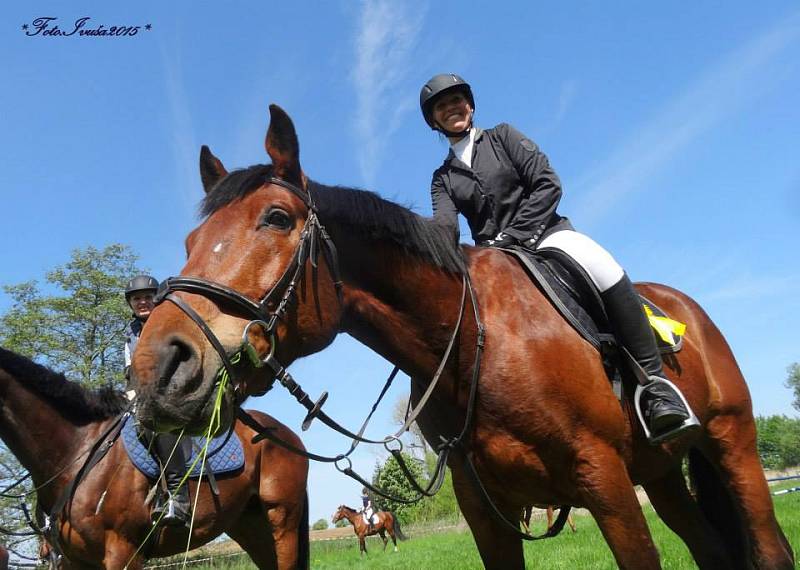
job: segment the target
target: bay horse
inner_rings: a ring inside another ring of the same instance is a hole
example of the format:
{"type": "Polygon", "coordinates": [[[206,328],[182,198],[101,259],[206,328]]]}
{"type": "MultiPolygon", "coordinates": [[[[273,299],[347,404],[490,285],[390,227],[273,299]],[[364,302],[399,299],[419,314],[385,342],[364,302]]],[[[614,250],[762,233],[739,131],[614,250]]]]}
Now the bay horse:
{"type": "Polygon", "coordinates": [[[628,401],[616,398],[598,352],[563,319],[511,255],[496,249],[456,245],[452,228],[445,228],[371,192],[323,185],[308,179],[300,167],[298,139],[289,116],[273,104],[265,148],[272,162],[229,173],[207,147],[201,148],[200,171],[206,195],[202,205],[203,221],[186,238],[187,261],[179,278],[164,290],[144,330],[133,363],[133,374],[143,388],[142,417],[150,426],[199,430],[206,420],[216,377],[227,356],[248,346],[272,368],[254,366],[238,375],[237,389],[248,394],[264,393],[274,379],[287,380],[285,365],[328,346],[339,332],[346,332],[398,366],[412,378],[412,401],[417,402],[437,368],[458,322],[458,334],[434,392],[418,419],[426,439],[434,445],[459,433],[465,421],[479,340],[484,348],[475,403],[465,437],[448,457],[457,498],[486,568],[523,569],[524,558],[521,538],[494,514],[468,470],[470,458],[489,497],[506,520],[516,522],[525,504],[563,504],[589,509],[620,568],[659,569],[660,559],[633,487],[641,483],[658,515],[686,544],[700,568],[794,569],[794,554],[777,521],[756,447],[756,433],[749,390],[726,340],[701,307],[682,292],[660,284],[637,284],[637,289],[675,319],[687,324],[682,351],[666,359],[667,375],[686,396],[702,427],[668,443],[649,446],[628,401]],[[469,273],[486,335],[482,336],[462,279],[469,273]],[[680,466],[687,453],[696,494],[690,493],[680,466]],[[248,326],[254,315],[267,314],[267,326],[248,326]]]}
{"type": "MultiPolygon", "coordinates": [[[[138,551],[151,529],[150,512],[144,503],[152,483],[131,463],[122,442],[118,440],[73,491],[72,497],[57,520],[50,520],[59,527],[58,541],[66,559],[61,567],[70,568],[142,569],[145,558],[174,555],[208,542],[224,532],[236,541],[259,568],[280,569],[306,568],[308,564],[308,508],[306,494],[307,460],[269,442],[249,443],[255,433],[238,423],[235,432],[244,445],[245,465],[241,470],[217,476],[218,496],[212,495],[207,482],[198,486],[195,478],[189,481],[192,504],[199,493],[190,542],[187,528],[166,527],[138,551]]],[[[26,358],[0,347],[0,437],[31,475],[34,487],[38,489],[38,506],[49,513],[87,459],[87,452],[128,404],[123,394],[109,389],[93,392],[26,358]]],[[[303,445],[294,433],[265,414],[249,412],[270,425],[296,446],[303,445]]]]}
{"type": "Polygon", "coordinates": [[[359,540],[360,552],[362,555],[367,553],[365,537],[379,534],[383,542],[383,549],[385,552],[388,541],[385,534],[388,533],[393,543],[395,552],[398,552],[397,543],[397,539],[406,540],[407,538],[402,532],[399,521],[393,513],[386,511],[375,511],[374,516],[378,517],[378,522],[373,524],[370,530],[368,523],[364,519],[363,513],[345,505],[340,505],[332,517],[332,521],[334,524],[343,519],[347,519],[351,524],[355,533],[359,540]]]}

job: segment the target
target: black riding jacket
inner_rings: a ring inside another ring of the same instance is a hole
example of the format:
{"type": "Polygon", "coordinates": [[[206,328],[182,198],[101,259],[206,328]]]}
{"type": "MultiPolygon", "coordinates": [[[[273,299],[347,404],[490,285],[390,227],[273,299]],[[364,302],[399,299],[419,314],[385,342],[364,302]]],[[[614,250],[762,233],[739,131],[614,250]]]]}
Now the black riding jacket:
{"type": "Polygon", "coordinates": [[[434,172],[431,187],[434,219],[458,228],[457,213],[463,214],[469,223],[474,241],[478,244],[496,237],[499,232],[504,232],[531,247],[544,237],[555,231],[572,228],[568,219],[557,214],[556,209],[561,197],[561,185],[545,154],[530,140],[510,125],[503,123],[487,130],[477,129],[473,149],[471,169],[456,157],[451,149],[442,166],[434,172]]]}

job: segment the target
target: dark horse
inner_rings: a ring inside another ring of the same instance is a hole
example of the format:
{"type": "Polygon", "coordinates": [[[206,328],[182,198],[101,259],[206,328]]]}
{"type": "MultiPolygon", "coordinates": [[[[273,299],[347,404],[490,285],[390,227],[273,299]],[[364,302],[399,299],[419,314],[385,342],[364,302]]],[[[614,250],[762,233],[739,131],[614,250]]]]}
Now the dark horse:
{"type": "Polygon", "coordinates": [[[343,519],[347,519],[351,524],[357,537],[359,539],[360,551],[363,556],[367,551],[365,537],[379,534],[383,542],[383,550],[385,551],[388,541],[386,537],[387,531],[393,543],[395,552],[398,550],[397,545],[397,539],[404,540],[407,538],[401,530],[399,522],[393,513],[385,511],[375,511],[373,516],[377,516],[378,522],[373,524],[371,528],[365,521],[362,513],[345,505],[340,505],[331,520],[334,524],[343,519]]]}
{"type": "MultiPolygon", "coordinates": [[[[266,329],[250,326],[245,337],[265,361],[285,364],[326,347],[340,331],[349,333],[416,379],[431,379],[443,355],[460,311],[464,312],[457,339],[440,381],[418,421],[427,440],[436,443],[462,430],[475,359],[478,330],[469,299],[462,308],[462,275],[469,270],[486,335],[473,422],[466,437],[449,457],[455,491],[486,567],[524,568],[522,540],[495,517],[468,472],[464,459],[470,456],[487,491],[507,521],[517,522],[524,505],[559,504],[587,508],[596,520],[620,568],[659,568],[659,557],[633,487],[642,484],[659,516],[685,542],[700,568],[794,568],[793,552],[777,521],[756,448],[756,434],[749,391],[727,342],[700,306],[682,293],[663,285],[639,284],[638,289],[674,318],[688,325],[682,351],[667,360],[668,376],[685,393],[703,428],[667,444],[649,446],[628,402],[622,407],[613,392],[598,352],[569,325],[531,282],[515,258],[496,249],[455,246],[452,231],[368,192],[320,185],[307,179],[300,168],[297,136],[290,119],[279,107],[271,106],[271,122],[265,144],[272,163],[229,173],[205,146],[201,153],[201,175],[207,195],[203,203],[204,220],[186,239],[188,259],[182,273],[187,282],[219,284],[171,293],[176,300],[157,305],[139,342],[133,372],[146,391],[141,412],[152,425],[201,429],[222,359],[219,348],[231,353],[240,350],[251,300],[264,299],[260,309],[278,315],[266,329]],[[303,257],[301,274],[292,268],[300,244],[310,247],[303,231],[319,219],[338,249],[338,272],[323,232],[315,248],[329,254],[303,257]],[[689,492],[680,465],[688,453],[697,496],[689,492]],[[202,319],[221,345],[215,350],[195,318],[202,319]],[[297,277],[294,298],[280,297],[294,282],[297,277]],[[192,320],[176,303],[182,303],[195,311],[192,320]]],[[[239,389],[251,394],[264,391],[273,377],[255,366],[239,376],[239,389]]],[[[413,381],[412,400],[418,401],[427,381],[413,381]]]]}
{"type": "MultiPolygon", "coordinates": [[[[109,390],[91,392],[42,366],[0,347],[0,436],[21,463],[31,474],[33,483],[38,489],[38,505],[48,513],[86,460],[86,452],[127,404],[122,394],[109,390]]],[[[200,494],[189,548],[196,548],[224,532],[241,545],[259,568],[291,569],[308,566],[308,532],[306,488],[307,460],[267,442],[249,444],[254,432],[238,424],[236,430],[245,447],[245,467],[239,471],[218,476],[219,497],[213,496],[207,483],[197,486],[194,479],[189,485],[193,502],[198,490],[200,494]]],[[[146,557],[160,557],[179,553],[187,549],[188,529],[166,528],[137,553],[151,527],[149,510],[144,504],[151,484],[131,463],[121,441],[117,441],[106,455],[81,482],[56,523],[60,529],[59,542],[66,558],[65,567],[88,568],[142,568],[146,557]]],[[[287,428],[264,414],[250,412],[269,424],[295,445],[301,445],[299,439],[287,428]]]]}

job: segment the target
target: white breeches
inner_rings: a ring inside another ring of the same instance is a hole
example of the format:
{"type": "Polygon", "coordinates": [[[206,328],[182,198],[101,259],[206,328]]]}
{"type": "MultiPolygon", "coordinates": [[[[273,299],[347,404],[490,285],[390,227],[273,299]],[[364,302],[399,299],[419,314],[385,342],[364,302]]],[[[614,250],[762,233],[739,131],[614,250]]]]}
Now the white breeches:
{"type": "Polygon", "coordinates": [[[564,252],[579,264],[588,274],[601,293],[607,290],[618,282],[623,277],[624,271],[608,251],[586,235],[570,230],[561,230],[550,235],[537,244],[537,249],[544,248],[554,248],[564,252]]]}

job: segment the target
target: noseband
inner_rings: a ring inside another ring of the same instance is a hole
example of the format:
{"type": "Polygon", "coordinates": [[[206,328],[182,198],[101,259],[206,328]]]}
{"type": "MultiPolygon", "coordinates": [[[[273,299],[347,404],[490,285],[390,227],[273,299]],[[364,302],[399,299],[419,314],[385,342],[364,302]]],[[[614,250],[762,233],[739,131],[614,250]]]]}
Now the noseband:
{"type": "MultiPolygon", "coordinates": [[[[339,276],[337,251],[333,242],[317,216],[317,211],[310,192],[280,178],[270,177],[267,182],[284,187],[301,199],[308,209],[308,215],[291,261],[275,284],[258,302],[229,287],[209,280],[196,277],[169,277],[161,284],[154,300],[156,305],[169,300],[197,324],[220,357],[225,371],[233,381],[237,376],[234,365],[244,354],[256,369],[266,366],[272,374],[267,387],[260,395],[269,390],[277,378],[310,412],[303,424],[310,424],[327,398],[325,391],[316,403],[297,385],[275,355],[277,341],[276,330],[278,321],[285,317],[288,305],[294,300],[298,283],[303,279],[306,263],[309,259],[314,270],[318,267],[318,254],[321,249],[328,265],[340,303],[342,302],[342,283],[339,276]],[[244,328],[240,348],[229,354],[208,325],[196,311],[175,293],[180,291],[200,295],[218,303],[229,305],[252,319],[244,328]],[[261,326],[270,343],[270,351],[265,357],[259,354],[248,338],[249,329],[255,325],[261,326]]],[[[239,392],[239,384],[234,381],[234,389],[239,392]]]]}

